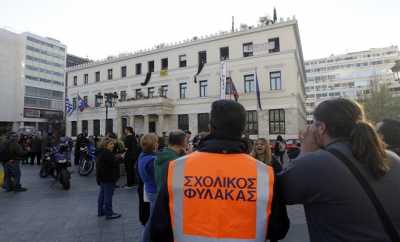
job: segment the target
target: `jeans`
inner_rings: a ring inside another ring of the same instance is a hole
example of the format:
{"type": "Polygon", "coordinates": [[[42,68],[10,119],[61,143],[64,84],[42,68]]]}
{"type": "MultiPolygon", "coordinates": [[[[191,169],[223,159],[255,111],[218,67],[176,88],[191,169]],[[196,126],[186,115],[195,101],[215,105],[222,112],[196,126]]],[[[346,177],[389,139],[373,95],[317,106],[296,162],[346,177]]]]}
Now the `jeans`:
{"type": "Polygon", "coordinates": [[[154,207],[157,195],[156,193],[146,193],[147,196],[150,203],[150,216],[145,226],[143,233],[141,242],[149,242],[151,241],[150,234],[150,223],[154,207]]]}
{"type": "Polygon", "coordinates": [[[102,215],[111,216],[114,212],[113,213],[112,203],[112,199],[115,187],[115,183],[100,183],[100,190],[98,198],[98,215],[102,215]]]}
{"type": "Polygon", "coordinates": [[[11,190],[14,188],[21,188],[21,186],[20,182],[21,176],[20,161],[10,161],[4,164],[3,162],[4,174],[5,174],[4,181],[4,185],[3,187],[7,190],[11,190]],[[12,186],[14,185],[15,187],[12,186]]]}

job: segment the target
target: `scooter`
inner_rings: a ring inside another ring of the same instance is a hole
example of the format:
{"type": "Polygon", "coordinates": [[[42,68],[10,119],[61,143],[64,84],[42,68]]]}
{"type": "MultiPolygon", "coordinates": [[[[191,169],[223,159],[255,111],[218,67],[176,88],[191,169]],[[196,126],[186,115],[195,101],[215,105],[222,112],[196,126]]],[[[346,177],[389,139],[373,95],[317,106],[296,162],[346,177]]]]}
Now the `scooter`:
{"type": "Polygon", "coordinates": [[[45,152],[43,161],[41,169],[39,174],[41,178],[45,178],[49,176],[49,175],[56,179],[62,185],[63,189],[68,190],[70,189],[71,183],[70,184],[71,175],[67,168],[71,165],[67,159],[68,145],[62,143],[54,147],[48,147],[45,152]]]}

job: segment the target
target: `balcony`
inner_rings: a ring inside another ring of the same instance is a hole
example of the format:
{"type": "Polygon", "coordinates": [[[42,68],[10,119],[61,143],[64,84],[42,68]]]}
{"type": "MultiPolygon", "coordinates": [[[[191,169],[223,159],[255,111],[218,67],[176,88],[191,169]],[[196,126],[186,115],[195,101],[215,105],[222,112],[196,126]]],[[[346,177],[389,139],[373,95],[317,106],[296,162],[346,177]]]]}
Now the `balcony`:
{"type": "Polygon", "coordinates": [[[131,115],[159,114],[167,114],[172,113],[175,105],[172,99],[170,99],[164,96],[153,96],[151,97],[129,98],[123,101],[119,101],[116,105],[116,107],[120,113],[125,113],[131,115]]]}

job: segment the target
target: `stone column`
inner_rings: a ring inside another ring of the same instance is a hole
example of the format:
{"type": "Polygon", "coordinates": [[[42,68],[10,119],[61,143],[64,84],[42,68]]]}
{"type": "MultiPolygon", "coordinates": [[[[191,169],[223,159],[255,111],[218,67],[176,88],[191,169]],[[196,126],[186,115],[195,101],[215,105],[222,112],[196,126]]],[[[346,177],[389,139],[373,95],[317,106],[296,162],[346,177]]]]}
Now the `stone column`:
{"type": "Polygon", "coordinates": [[[165,115],[161,114],[159,115],[158,116],[158,121],[157,130],[157,134],[160,136],[162,136],[162,132],[164,132],[165,131],[164,126],[165,128],[164,123],[164,116],[165,115]]]}
{"type": "Polygon", "coordinates": [[[198,133],[198,114],[196,113],[191,113],[193,114],[189,114],[189,129],[192,133],[192,137],[194,137],[194,135],[198,133]]]}
{"type": "MultiPolygon", "coordinates": [[[[72,132],[71,127],[71,121],[69,121],[67,120],[65,124],[66,130],[66,134],[68,137],[72,137],[71,130],[72,132]]],[[[44,135],[43,133],[42,135],[44,135]]]]}
{"type": "Polygon", "coordinates": [[[150,133],[149,132],[149,115],[144,115],[144,134],[150,133]]]}
{"type": "Polygon", "coordinates": [[[268,110],[257,111],[258,115],[258,137],[263,138],[269,139],[269,119],[268,110]]]}
{"type": "Polygon", "coordinates": [[[82,133],[82,121],[81,118],[78,122],[77,120],[77,135],[78,135],[82,133]]]}
{"type": "Polygon", "coordinates": [[[118,136],[116,137],[120,137],[120,131],[121,123],[120,118],[118,115],[117,117],[113,119],[113,132],[118,136]]]}
{"type": "Polygon", "coordinates": [[[105,135],[106,127],[106,120],[104,119],[100,119],[100,135],[105,135]]]}
{"type": "Polygon", "coordinates": [[[128,116],[128,125],[132,127],[134,130],[135,128],[135,116],[134,115],[132,116],[128,116]]]}
{"type": "Polygon", "coordinates": [[[95,121],[91,120],[88,120],[88,136],[94,135],[93,128],[94,127],[93,122],[95,121]]]}
{"type": "Polygon", "coordinates": [[[118,138],[122,137],[123,132],[122,127],[122,118],[121,114],[120,114],[116,112],[116,118],[114,120],[115,123],[113,128],[118,138]]]}

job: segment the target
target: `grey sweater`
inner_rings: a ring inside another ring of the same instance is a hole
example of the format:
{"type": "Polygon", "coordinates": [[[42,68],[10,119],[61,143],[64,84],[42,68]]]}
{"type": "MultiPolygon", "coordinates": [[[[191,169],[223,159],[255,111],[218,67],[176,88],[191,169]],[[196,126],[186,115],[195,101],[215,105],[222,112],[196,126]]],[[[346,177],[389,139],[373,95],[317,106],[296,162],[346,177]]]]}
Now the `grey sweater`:
{"type": "MultiPolygon", "coordinates": [[[[277,178],[287,204],[304,204],[311,242],[368,241],[390,241],[385,232],[376,211],[365,192],[353,175],[343,163],[325,150],[319,150],[298,158],[277,178]]],[[[337,142],[327,145],[327,149],[334,148],[339,150],[355,163],[372,185],[382,203],[398,230],[400,232],[400,158],[392,152],[388,152],[389,157],[393,161],[390,172],[378,180],[373,177],[364,166],[355,160],[351,153],[351,145],[346,142],[337,142]]]]}

